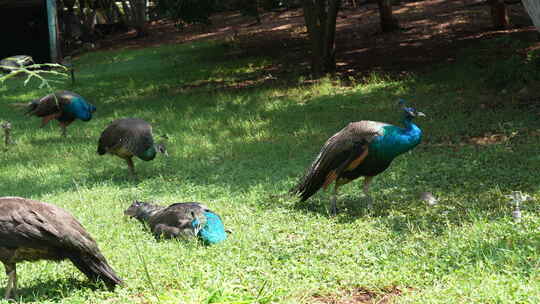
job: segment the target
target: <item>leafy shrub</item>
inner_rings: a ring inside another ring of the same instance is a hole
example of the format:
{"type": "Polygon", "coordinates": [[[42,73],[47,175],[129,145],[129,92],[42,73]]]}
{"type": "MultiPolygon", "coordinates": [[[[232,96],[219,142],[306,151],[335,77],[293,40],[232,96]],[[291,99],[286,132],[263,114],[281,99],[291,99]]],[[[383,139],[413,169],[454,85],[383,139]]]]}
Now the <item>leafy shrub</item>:
{"type": "Polygon", "coordinates": [[[536,54],[531,54],[524,58],[522,56],[514,55],[506,59],[503,59],[492,62],[486,69],[485,80],[487,86],[497,89],[503,89],[508,88],[510,89],[523,87],[524,84],[530,81],[536,81],[540,79],[540,75],[539,71],[540,65],[540,57],[536,54]]]}
{"type": "Polygon", "coordinates": [[[214,12],[216,1],[214,0],[156,0],[155,12],[159,17],[174,20],[177,27],[182,28],[188,24],[200,23],[203,24],[209,24],[210,20],[209,18],[212,12],[214,12]]]}

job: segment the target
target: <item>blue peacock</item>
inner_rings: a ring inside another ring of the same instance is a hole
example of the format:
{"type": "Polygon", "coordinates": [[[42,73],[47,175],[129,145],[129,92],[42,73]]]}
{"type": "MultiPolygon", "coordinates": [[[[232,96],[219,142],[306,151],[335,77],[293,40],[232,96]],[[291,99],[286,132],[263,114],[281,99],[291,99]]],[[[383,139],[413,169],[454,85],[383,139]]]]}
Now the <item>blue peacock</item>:
{"type": "Polygon", "coordinates": [[[322,188],[326,188],[334,182],[334,190],[331,201],[331,211],[334,216],[337,212],[336,202],[339,188],[344,185],[364,175],[363,190],[371,207],[372,200],[369,194],[369,186],[375,176],[385,171],[396,157],[414,148],[420,143],[422,136],[422,130],[412,122],[413,118],[426,115],[414,108],[407,107],[404,100],[400,98],[399,105],[404,113],[403,123],[404,127],[373,121],[361,121],[349,123],[347,126],[327,140],[320,152],[300,181],[290,192],[300,195],[301,201],[305,201],[322,188]]]}
{"type": "Polygon", "coordinates": [[[45,126],[49,121],[54,119],[58,120],[62,131],[62,135],[65,136],[67,126],[77,119],[79,119],[86,122],[92,119],[92,114],[96,111],[96,107],[88,102],[81,96],[73,92],[67,91],[59,91],[52,94],[47,95],[41,98],[36,99],[28,103],[20,104],[13,104],[16,106],[24,105],[27,109],[26,114],[43,118],[42,119],[41,127],[45,126]]]}
{"type": "Polygon", "coordinates": [[[144,202],[135,201],[124,211],[124,215],[135,218],[144,224],[148,224],[156,239],[184,238],[198,237],[206,244],[215,244],[226,240],[227,236],[223,222],[218,214],[212,211],[206,206],[200,203],[193,202],[179,203],[175,203],[167,207],[144,202]]]}

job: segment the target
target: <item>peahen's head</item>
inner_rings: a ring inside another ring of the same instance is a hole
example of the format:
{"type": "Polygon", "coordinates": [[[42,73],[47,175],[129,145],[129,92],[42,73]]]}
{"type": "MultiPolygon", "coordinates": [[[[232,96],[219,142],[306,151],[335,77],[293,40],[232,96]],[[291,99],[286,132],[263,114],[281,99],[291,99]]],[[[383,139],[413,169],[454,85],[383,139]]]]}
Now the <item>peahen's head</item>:
{"type": "Polygon", "coordinates": [[[158,206],[145,202],[138,201],[134,201],[124,212],[124,215],[127,216],[137,218],[144,217],[148,214],[157,209],[161,209],[163,207],[159,206],[158,206]]]}
{"type": "Polygon", "coordinates": [[[427,116],[422,112],[418,111],[415,108],[406,106],[406,102],[405,100],[400,98],[398,104],[402,109],[404,111],[405,117],[405,118],[410,119],[417,117],[427,116]]]}
{"type": "Polygon", "coordinates": [[[127,216],[131,217],[135,217],[140,210],[144,208],[144,205],[149,204],[147,203],[138,201],[134,201],[124,212],[124,215],[127,216]]]}
{"type": "Polygon", "coordinates": [[[166,156],[168,156],[168,153],[166,147],[164,143],[158,143],[160,144],[156,144],[155,147],[156,151],[157,151],[164,154],[166,156]]]}
{"type": "Polygon", "coordinates": [[[161,153],[168,157],[169,156],[167,151],[166,144],[165,144],[168,139],[168,137],[167,135],[163,135],[161,136],[162,140],[160,143],[155,144],[155,146],[154,146],[156,151],[161,153]]]}

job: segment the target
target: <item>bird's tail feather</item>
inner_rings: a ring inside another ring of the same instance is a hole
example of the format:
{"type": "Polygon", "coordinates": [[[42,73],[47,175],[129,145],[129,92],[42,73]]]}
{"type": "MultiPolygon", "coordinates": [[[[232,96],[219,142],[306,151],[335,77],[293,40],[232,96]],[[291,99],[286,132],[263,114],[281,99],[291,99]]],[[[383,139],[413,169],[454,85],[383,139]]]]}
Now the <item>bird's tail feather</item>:
{"type": "Polygon", "coordinates": [[[24,114],[32,114],[32,113],[37,107],[39,103],[38,103],[34,101],[33,102],[19,103],[10,103],[9,105],[13,107],[20,108],[25,108],[25,110],[26,110],[24,114]]]}
{"type": "Polygon", "coordinates": [[[86,275],[89,279],[94,281],[101,280],[106,284],[108,288],[113,289],[117,285],[123,285],[123,280],[117,276],[115,272],[108,264],[104,257],[99,254],[98,255],[82,254],[70,256],[70,259],[78,269],[86,275]]]}
{"type": "Polygon", "coordinates": [[[22,108],[30,106],[29,105],[29,103],[25,102],[27,103],[10,103],[7,105],[14,107],[22,108]]]}
{"type": "Polygon", "coordinates": [[[320,158],[321,160],[321,154],[316,158],[306,172],[297,185],[290,190],[289,192],[300,196],[300,201],[305,201],[318,191],[323,185],[325,181],[326,176],[319,168],[320,158]]]}

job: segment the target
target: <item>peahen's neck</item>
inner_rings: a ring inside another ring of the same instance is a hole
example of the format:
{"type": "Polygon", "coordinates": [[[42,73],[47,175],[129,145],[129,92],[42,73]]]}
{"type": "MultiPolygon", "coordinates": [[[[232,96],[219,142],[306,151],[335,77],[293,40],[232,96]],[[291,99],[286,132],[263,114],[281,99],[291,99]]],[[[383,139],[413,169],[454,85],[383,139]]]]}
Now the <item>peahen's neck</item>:
{"type": "Polygon", "coordinates": [[[157,153],[157,150],[155,145],[152,145],[140,155],[138,155],[139,158],[146,161],[149,161],[154,159],[157,153]]]}
{"type": "Polygon", "coordinates": [[[135,215],[134,217],[138,220],[144,223],[144,222],[148,222],[149,219],[158,212],[164,208],[163,206],[155,205],[148,203],[142,203],[137,210],[135,215]]]}

